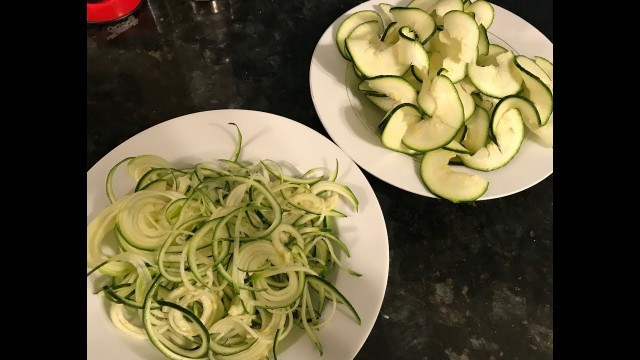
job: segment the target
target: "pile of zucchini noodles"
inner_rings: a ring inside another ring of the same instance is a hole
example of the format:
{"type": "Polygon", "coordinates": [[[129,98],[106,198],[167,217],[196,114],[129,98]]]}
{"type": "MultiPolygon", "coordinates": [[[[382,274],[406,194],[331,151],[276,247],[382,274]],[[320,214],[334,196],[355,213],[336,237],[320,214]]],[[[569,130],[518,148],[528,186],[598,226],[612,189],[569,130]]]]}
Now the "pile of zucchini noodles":
{"type": "Polygon", "coordinates": [[[322,355],[323,350],[316,332],[331,321],[338,303],[344,304],[359,325],[361,319],[354,307],[325,277],[335,264],[355,276],[361,275],[339,262],[340,251],[349,257],[349,249],[331,227],[331,218],[348,216],[335,208],[343,198],[358,212],[358,199],[348,187],[337,182],[338,162],[333,172],[323,167],[311,169],[302,175],[290,175],[276,161],[264,160],[252,165],[239,161],[242,145],[242,134],[235,123],[237,131],[237,143],[231,159],[200,163],[189,169],[177,169],[161,157],[149,155],[126,158],[114,166],[107,176],[106,189],[110,204],[89,223],[87,231],[87,265],[91,270],[87,276],[97,271],[110,277],[110,282],[97,291],[110,301],[110,318],[118,329],[135,338],[148,338],[168,359],[268,359],[271,354],[277,360],[277,346],[291,331],[294,325],[303,329],[322,355]],[[112,184],[113,175],[122,164],[136,183],[134,191],[119,198],[115,195],[112,184]],[[108,243],[115,241],[118,250],[109,251],[108,243]],[[331,308],[321,317],[326,306],[331,308]]]}

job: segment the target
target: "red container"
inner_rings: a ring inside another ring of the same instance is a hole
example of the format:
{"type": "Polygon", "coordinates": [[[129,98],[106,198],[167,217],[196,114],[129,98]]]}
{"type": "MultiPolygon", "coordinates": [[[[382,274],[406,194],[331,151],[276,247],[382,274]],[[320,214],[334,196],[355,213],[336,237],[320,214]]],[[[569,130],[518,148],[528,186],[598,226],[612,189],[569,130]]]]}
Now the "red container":
{"type": "Polygon", "coordinates": [[[102,23],[114,21],[124,18],[134,12],[142,2],[142,0],[104,0],[100,1],[87,1],[87,23],[102,23]]]}

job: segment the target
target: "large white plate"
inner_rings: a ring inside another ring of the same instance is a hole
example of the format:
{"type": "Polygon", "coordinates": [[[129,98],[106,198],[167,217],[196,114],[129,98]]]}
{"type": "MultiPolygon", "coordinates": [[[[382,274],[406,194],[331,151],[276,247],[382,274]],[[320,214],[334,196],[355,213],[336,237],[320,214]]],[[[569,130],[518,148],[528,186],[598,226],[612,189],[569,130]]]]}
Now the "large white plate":
{"type": "MultiPolygon", "coordinates": [[[[157,154],[177,165],[190,166],[200,161],[231,157],[235,146],[236,128],[227,124],[234,121],[242,131],[244,141],[240,160],[254,162],[265,158],[286,162],[304,171],[319,166],[334,167],[337,158],[340,170],[338,181],[349,186],[360,200],[360,212],[354,213],[345,205],[348,218],[340,219],[337,223],[341,238],[350,246],[351,256],[343,261],[364,275],[358,279],[341,270],[337,273],[335,285],[352,303],[362,317],[362,325],[357,325],[346,311],[339,311],[328,326],[318,333],[325,353],[322,358],[305,333],[296,328],[286,343],[281,344],[279,359],[286,360],[312,359],[352,359],[362,346],[373,326],[380,309],[387,282],[389,253],[386,226],[379,203],[370,185],[360,169],[345,153],[329,140],[308,127],[283,117],[261,112],[242,110],[215,110],[183,116],[155,126],[129,139],[110,152],[87,172],[87,223],[109,203],[105,193],[105,178],[112,166],[125,157],[144,154],[157,154]]],[[[87,282],[87,357],[92,360],[135,359],[164,359],[148,340],[140,341],[129,339],[114,327],[109,318],[105,298],[92,294],[94,284],[90,278],[87,282]]],[[[132,184],[125,185],[126,175],[122,174],[122,179],[115,179],[117,193],[121,194],[130,189],[132,184]]]]}
{"type": "MultiPolygon", "coordinates": [[[[310,66],[310,89],[314,105],[320,119],[330,136],[354,161],[371,174],[388,183],[410,192],[429,197],[435,197],[422,182],[418,174],[419,161],[412,157],[383,148],[376,127],[384,114],[357,91],[358,80],[348,62],[339,54],[335,41],[335,35],[341,22],[352,13],[363,10],[375,10],[381,13],[376,4],[385,1],[368,1],[353,8],[334,21],[320,39],[315,49],[310,66]]],[[[513,160],[503,168],[490,172],[480,172],[465,168],[465,172],[476,173],[490,181],[489,190],[478,200],[485,200],[502,197],[524,190],[540,182],[553,172],[553,150],[539,145],[533,136],[528,135],[519,152],[513,160]]],[[[515,53],[530,56],[539,55],[553,62],[553,45],[544,35],[520,17],[494,4],[495,13],[494,22],[488,30],[490,42],[512,49],[515,53]]],[[[407,2],[390,1],[404,6],[407,2]]]]}

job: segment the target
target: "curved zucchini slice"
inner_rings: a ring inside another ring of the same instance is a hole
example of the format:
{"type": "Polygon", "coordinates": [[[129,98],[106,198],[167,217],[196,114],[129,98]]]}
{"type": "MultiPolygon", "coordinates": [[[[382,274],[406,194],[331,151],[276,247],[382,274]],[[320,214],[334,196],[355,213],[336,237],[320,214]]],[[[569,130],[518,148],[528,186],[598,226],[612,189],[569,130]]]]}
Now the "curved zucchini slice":
{"type": "Polygon", "coordinates": [[[430,61],[429,56],[425,48],[418,42],[416,42],[413,47],[413,58],[412,60],[411,71],[413,75],[419,82],[423,82],[425,78],[427,80],[429,75],[430,61]]]}
{"type": "Polygon", "coordinates": [[[419,8],[429,13],[432,11],[434,6],[439,0],[413,0],[408,3],[407,7],[418,8],[419,8]]]}
{"type": "Polygon", "coordinates": [[[381,15],[380,15],[382,20],[386,27],[392,23],[393,21],[394,23],[393,17],[389,11],[394,5],[386,3],[379,3],[378,6],[380,10],[381,15]]]}
{"type": "MultiPolygon", "coordinates": [[[[413,56],[415,40],[400,36],[397,42],[390,46],[382,41],[378,38],[370,34],[367,36],[349,36],[345,42],[347,51],[351,57],[356,68],[362,77],[366,79],[381,75],[402,75],[409,70],[413,56]]],[[[398,32],[403,32],[401,28],[398,32]]],[[[359,31],[356,28],[354,32],[359,31]]]]}
{"type": "Polygon", "coordinates": [[[412,104],[404,103],[396,106],[388,112],[379,126],[381,133],[381,141],[384,146],[392,150],[412,155],[418,153],[418,152],[407,147],[402,143],[402,139],[408,128],[422,120],[422,114],[418,108],[412,104]]]}
{"type": "Polygon", "coordinates": [[[479,29],[472,16],[462,11],[456,10],[452,10],[445,14],[443,18],[444,29],[437,35],[440,42],[444,47],[444,56],[442,67],[447,70],[447,76],[455,83],[459,82],[467,76],[467,64],[475,61],[478,51],[479,35],[480,37],[479,29]]]}
{"type": "Polygon", "coordinates": [[[507,110],[501,118],[497,120],[498,125],[493,133],[496,139],[490,142],[485,146],[476,151],[474,155],[458,154],[458,156],[467,167],[482,171],[491,171],[503,167],[512,160],[519,150],[524,139],[524,126],[521,114],[515,107],[507,110]]]}
{"type": "Polygon", "coordinates": [[[436,23],[429,13],[419,8],[403,7],[396,7],[389,9],[395,21],[402,27],[407,26],[417,33],[419,41],[424,44],[435,34],[436,28],[436,23]]]}
{"type": "Polygon", "coordinates": [[[476,21],[478,25],[484,25],[485,29],[489,29],[494,19],[494,9],[492,5],[488,2],[483,0],[479,0],[472,3],[464,11],[468,13],[473,13],[476,21]]]}
{"type": "Polygon", "coordinates": [[[533,131],[532,131],[539,139],[541,143],[544,147],[551,148],[553,147],[553,120],[550,120],[547,124],[533,131]]]}
{"type": "Polygon", "coordinates": [[[512,95],[502,99],[496,104],[495,109],[491,117],[491,128],[494,133],[499,124],[499,120],[502,119],[506,111],[514,108],[518,109],[522,117],[524,124],[532,131],[534,131],[541,127],[540,121],[540,117],[533,103],[528,99],[518,95],[512,95]]]}
{"type": "Polygon", "coordinates": [[[448,77],[442,75],[435,78],[430,88],[430,94],[434,97],[436,106],[431,118],[427,117],[416,123],[409,126],[405,134],[402,139],[403,144],[412,149],[420,152],[433,150],[444,146],[450,143],[464,124],[464,119],[463,106],[454,85],[448,77]]]}
{"type": "MultiPolygon", "coordinates": [[[[429,53],[429,60],[430,64],[429,71],[429,80],[433,80],[437,75],[439,70],[442,69],[443,65],[443,61],[445,57],[442,53],[437,51],[434,51],[429,53]]],[[[435,36],[433,40],[437,40],[437,36],[436,38],[435,36]]]]}
{"type": "MultiPolygon", "coordinates": [[[[432,10],[428,13],[433,13],[435,20],[438,25],[443,25],[445,15],[452,11],[463,11],[463,0],[439,0],[433,5],[432,10]]],[[[445,27],[446,30],[446,24],[445,27]]]]}
{"type": "Polygon", "coordinates": [[[477,106],[470,119],[465,123],[466,127],[466,132],[464,137],[460,143],[473,154],[483,147],[486,146],[489,141],[490,118],[488,113],[484,108],[477,106]]]}
{"type": "Polygon", "coordinates": [[[399,29],[402,27],[396,22],[391,22],[385,29],[382,35],[380,40],[386,44],[391,45],[395,44],[399,39],[399,29]]]}
{"type": "Polygon", "coordinates": [[[420,164],[420,175],[423,182],[426,186],[433,194],[456,203],[463,202],[475,201],[487,191],[489,184],[487,180],[476,174],[453,171],[451,166],[448,165],[450,159],[454,158],[458,153],[448,150],[442,149],[438,149],[426,153],[423,157],[420,164]]]}
{"type": "Polygon", "coordinates": [[[454,85],[457,91],[463,106],[464,120],[467,121],[471,117],[475,110],[476,104],[470,92],[467,91],[463,85],[459,82],[454,85]]]}
{"type": "Polygon", "coordinates": [[[365,95],[369,101],[370,101],[379,108],[384,111],[388,111],[394,107],[397,103],[397,101],[381,94],[373,95],[375,94],[366,94],[365,92],[365,95]]]}
{"type": "Polygon", "coordinates": [[[447,45],[447,53],[448,57],[453,57],[458,58],[465,62],[470,62],[476,59],[480,32],[478,26],[474,21],[472,16],[462,11],[453,10],[445,14],[443,20],[444,29],[439,33],[439,40],[443,43],[447,45]]]}
{"type": "Polygon", "coordinates": [[[534,60],[537,65],[539,65],[548,76],[553,82],[553,63],[546,59],[546,58],[539,56],[534,56],[534,60]]]}
{"type": "MultiPolygon", "coordinates": [[[[465,147],[455,140],[452,140],[449,144],[445,145],[442,149],[443,149],[455,152],[455,153],[470,154],[470,151],[465,147]]],[[[463,133],[465,131],[459,131],[459,134],[463,133]]],[[[464,128],[460,130],[464,130],[464,128]]]]}
{"type": "Polygon", "coordinates": [[[489,65],[477,64],[472,62],[467,65],[468,77],[475,87],[483,94],[496,98],[500,98],[518,93],[523,88],[523,80],[514,61],[514,55],[511,51],[507,51],[496,56],[497,65],[489,65]]]}
{"type": "Polygon", "coordinates": [[[541,81],[553,92],[553,84],[551,79],[547,73],[533,60],[523,55],[519,55],[515,57],[516,65],[527,71],[531,74],[536,77],[541,81]]]}
{"type": "Polygon", "coordinates": [[[478,64],[489,65],[498,65],[496,59],[498,55],[508,52],[509,50],[499,45],[490,43],[488,47],[486,55],[479,55],[477,61],[478,64]]]}
{"type": "Polygon", "coordinates": [[[347,17],[340,25],[336,34],[336,43],[340,53],[345,59],[351,61],[351,59],[345,48],[345,40],[358,25],[370,21],[378,21],[382,26],[383,21],[376,11],[370,10],[364,10],[355,13],[347,17]]]}
{"type": "Polygon", "coordinates": [[[460,143],[461,143],[462,139],[465,137],[466,133],[467,130],[466,125],[463,125],[455,136],[453,141],[460,143]]]}
{"type": "Polygon", "coordinates": [[[418,92],[422,89],[423,85],[423,81],[422,80],[417,78],[414,74],[415,74],[414,65],[411,65],[410,71],[406,71],[408,72],[403,75],[403,78],[407,81],[415,88],[416,92],[418,92]]]}
{"type": "Polygon", "coordinates": [[[376,20],[372,20],[360,24],[354,28],[345,40],[345,50],[350,57],[346,48],[346,39],[378,39],[378,34],[381,30],[381,23],[376,20]]]}
{"type": "Polygon", "coordinates": [[[531,100],[535,106],[540,118],[540,126],[544,126],[548,121],[553,111],[553,96],[551,90],[537,77],[525,68],[521,63],[524,62],[522,58],[516,58],[515,65],[519,71],[524,83],[524,90],[522,93],[523,96],[531,100]]]}
{"type": "Polygon", "coordinates": [[[478,51],[478,55],[487,55],[489,50],[490,43],[489,43],[487,31],[485,27],[482,24],[478,26],[479,32],[478,51]]]}
{"type": "Polygon", "coordinates": [[[431,86],[431,82],[428,80],[423,82],[422,86],[418,94],[417,104],[420,108],[427,116],[432,117],[436,107],[436,102],[435,97],[431,94],[430,90],[431,86]]]}
{"type": "MultiPolygon", "coordinates": [[[[402,77],[389,75],[381,75],[369,79],[363,80],[358,88],[370,97],[382,97],[378,95],[382,95],[391,100],[384,102],[384,107],[381,107],[382,110],[388,111],[397,104],[404,103],[409,103],[416,104],[418,94],[415,88],[406,80],[402,77]]],[[[381,106],[377,102],[376,105],[381,106]]]]}

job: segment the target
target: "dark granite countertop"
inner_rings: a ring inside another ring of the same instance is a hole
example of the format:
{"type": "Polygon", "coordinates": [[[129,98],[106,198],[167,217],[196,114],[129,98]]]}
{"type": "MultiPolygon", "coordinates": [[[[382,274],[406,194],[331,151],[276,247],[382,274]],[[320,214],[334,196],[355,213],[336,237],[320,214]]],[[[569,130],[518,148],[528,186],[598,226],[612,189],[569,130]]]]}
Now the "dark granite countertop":
{"type": "MultiPolygon", "coordinates": [[[[383,182],[365,172],[380,202],[387,224],[390,252],[390,269],[387,288],[382,308],[371,334],[355,359],[551,359],[553,348],[553,175],[525,191],[499,199],[459,205],[406,192],[383,182]]],[[[88,25],[87,31],[87,170],[113,148],[140,131],[178,116],[210,109],[237,108],[265,111],[296,120],[329,137],[317,116],[310,95],[308,77],[312,53],[320,36],[335,19],[362,1],[350,0],[216,0],[217,14],[189,0],[148,0],[131,16],[117,23],[106,25],[88,25]]],[[[504,0],[493,2],[528,21],[553,41],[552,0],[504,0]]]]}

